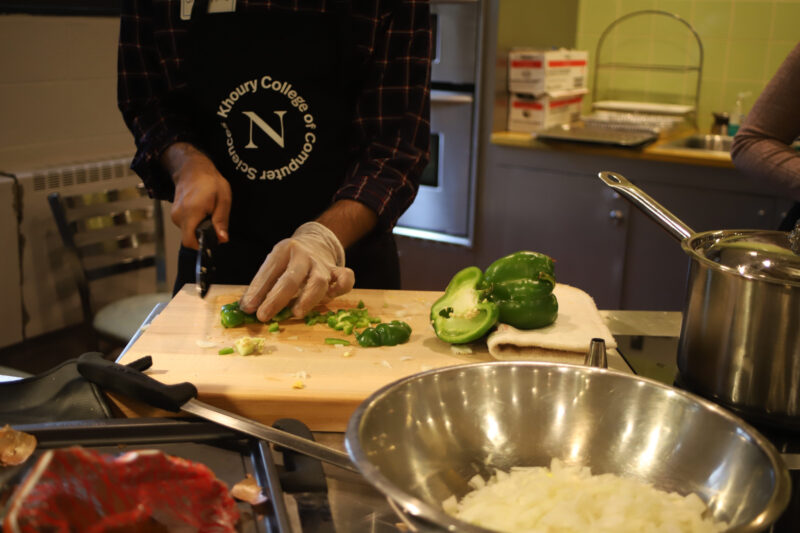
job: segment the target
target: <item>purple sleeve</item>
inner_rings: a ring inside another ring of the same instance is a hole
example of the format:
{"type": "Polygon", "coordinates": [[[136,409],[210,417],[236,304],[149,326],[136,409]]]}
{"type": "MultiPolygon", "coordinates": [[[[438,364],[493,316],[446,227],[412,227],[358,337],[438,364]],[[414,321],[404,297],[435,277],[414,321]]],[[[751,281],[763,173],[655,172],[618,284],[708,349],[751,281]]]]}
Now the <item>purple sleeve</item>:
{"type": "Polygon", "coordinates": [[[732,156],[735,166],[751,177],[762,180],[771,187],[800,203],[800,152],[794,151],[790,145],[800,134],[800,43],[789,54],[772,79],[758,98],[735,138],[732,149],[732,156]]]}

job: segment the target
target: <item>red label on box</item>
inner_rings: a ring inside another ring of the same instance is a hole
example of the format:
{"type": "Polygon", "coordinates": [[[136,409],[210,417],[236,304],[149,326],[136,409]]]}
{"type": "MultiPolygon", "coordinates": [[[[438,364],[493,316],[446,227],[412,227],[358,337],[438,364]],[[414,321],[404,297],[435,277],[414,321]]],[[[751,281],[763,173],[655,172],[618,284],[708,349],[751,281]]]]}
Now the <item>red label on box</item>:
{"type": "Polygon", "coordinates": [[[513,108],[528,109],[534,109],[539,110],[543,109],[543,105],[538,102],[529,102],[517,101],[513,103],[513,108]]]}
{"type": "Polygon", "coordinates": [[[550,109],[551,108],[567,105],[580,103],[582,99],[582,96],[566,100],[554,101],[549,104],[550,109]]]}
{"type": "Polygon", "coordinates": [[[547,62],[549,67],[559,67],[586,66],[586,61],[584,60],[555,60],[547,62]]]}
{"type": "Polygon", "coordinates": [[[510,65],[515,68],[542,68],[542,61],[536,60],[513,60],[510,65]]]}

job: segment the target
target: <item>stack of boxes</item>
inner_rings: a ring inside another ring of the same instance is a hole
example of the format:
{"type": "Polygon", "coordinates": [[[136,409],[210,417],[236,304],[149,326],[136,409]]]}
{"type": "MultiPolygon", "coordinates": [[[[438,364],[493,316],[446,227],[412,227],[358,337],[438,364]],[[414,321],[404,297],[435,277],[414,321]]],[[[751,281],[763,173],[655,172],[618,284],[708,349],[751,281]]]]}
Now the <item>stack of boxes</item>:
{"type": "Polygon", "coordinates": [[[588,52],[563,49],[545,51],[519,48],[513,48],[509,55],[509,103],[508,126],[509,131],[533,133],[557,125],[573,122],[580,118],[583,97],[587,92],[586,83],[588,52]]]}

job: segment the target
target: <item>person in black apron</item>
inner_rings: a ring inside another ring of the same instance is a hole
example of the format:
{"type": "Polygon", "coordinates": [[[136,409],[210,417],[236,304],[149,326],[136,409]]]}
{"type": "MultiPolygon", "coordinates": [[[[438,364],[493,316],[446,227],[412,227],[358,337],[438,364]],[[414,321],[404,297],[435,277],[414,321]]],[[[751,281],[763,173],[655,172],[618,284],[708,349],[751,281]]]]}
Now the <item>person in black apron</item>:
{"type": "MultiPolygon", "coordinates": [[[[364,288],[400,289],[398,252],[391,231],[375,229],[377,215],[362,204],[347,199],[331,206],[331,200],[343,182],[348,164],[348,132],[360,81],[358,69],[352,64],[353,44],[350,40],[349,0],[332,1],[336,9],[326,12],[208,13],[208,0],[197,0],[192,8],[189,38],[191,49],[186,66],[189,96],[187,116],[191,116],[198,141],[192,145],[180,143],[170,146],[160,160],[177,180],[172,220],[182,226],[184,244],[194,245],[193,230],[206,214],[212,213],[221,243],[214,254],[214,284],[251,284],[240,305],[247,311],[259,310],[259,319],[266,320],[282,308],[304,282],[305,272],[293,272],[296,278],[276,296],[279,284],[262,305],[267,292],[283,269],[289,274],[295,264],[320,263],[331,289],[326,295],[335,296],[352,288],[352,274],[342,268],[347,245],[346,266],[354,272],[356,286],[364,288]],[[317,219],[341,230],[338,236],[319,223],[311,222],[317,219]],[[227,233],[225,229],[226,200],[230,199],[227,233]],[[289,255],[300,255],[309,254],[287,265],[289,255]],[[199,210],[198,195],[206,204],[199,210]],[[269,271],[256,274],[260,267],[269,271]]],[[[196,249],[181,246],[174,292],[195,280],[196,249]]],[[[303,294],[294,309],[297,316],[306,312],[324,296],[303,294]]]]}

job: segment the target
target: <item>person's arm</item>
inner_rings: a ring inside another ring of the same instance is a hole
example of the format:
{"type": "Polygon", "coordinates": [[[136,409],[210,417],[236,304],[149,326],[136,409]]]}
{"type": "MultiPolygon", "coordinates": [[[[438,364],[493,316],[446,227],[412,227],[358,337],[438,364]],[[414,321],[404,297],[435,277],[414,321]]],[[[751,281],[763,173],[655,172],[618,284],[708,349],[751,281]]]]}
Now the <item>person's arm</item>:
{"type": "Polygon", "coordinates": [[[182,141],[196,144],[197,140],[192,132],[190,116],[185,107],[184,82],[181,78],[179,64],[181,59],[178,50],[184,36],[185,28],[172,27],[168,10],[174,7],[172,2],[154,2],[150,0],[123,0],[121,10],[118,58],[117,101],[124,120],[133,135],[137,149],[132,164],[133,170],[141,177],[151,196],[171,201],[174,194],[174,185],[169,172],[161,164],[162,153],[172,144],[182,141]]]}
{"type": "MultiPolygon", "coordinates": [[[[377,215],[376,224],[380,230],[389,230],[412,202],[418,190],[420,176],[429,159],[431,35],[429,0],[402,0],[396,3],[392,13],[387,19],[389,27],[379,27],[361,92],[358,96],[353,124],[358,151],[347,171],[345,182],[335,195],[335,200],[354,200],[370,208],[377,215]]],[[[381,7],[392,2],[380,2],[381,7]]]]}
{"type": "Polygon", "coordinates": [[[378,217],[374,211],[362,203],[352,200],[343,199],[337,201],[316,220],[326,226],[338,239],[342,245],[346,249],[372,230],[377,225],[378,217]]]}
{"type": "Polygon", "coordinates": [[[800,203],[800,155],[790,147],[792,141],[800,135],[800,44],[798,44],[787,57],[759,97],[743,123],[734,140],[731,155],[736,167],[752,177],[763,180],[777,190],[800,203]]]}

